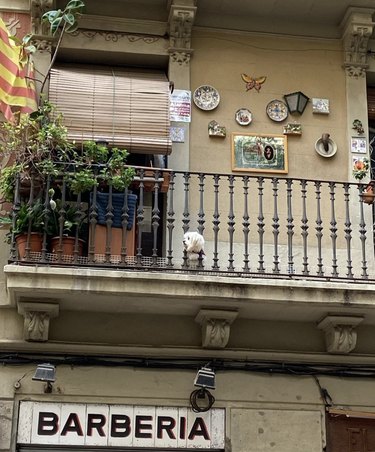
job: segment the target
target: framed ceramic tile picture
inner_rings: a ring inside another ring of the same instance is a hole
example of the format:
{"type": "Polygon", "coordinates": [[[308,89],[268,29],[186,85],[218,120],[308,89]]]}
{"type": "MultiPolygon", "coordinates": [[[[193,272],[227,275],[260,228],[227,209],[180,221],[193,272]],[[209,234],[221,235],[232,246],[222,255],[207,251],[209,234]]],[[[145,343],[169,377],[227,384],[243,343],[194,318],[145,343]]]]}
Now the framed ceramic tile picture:
{"type": "Polygon", "coordinates": [[[287,136],[283,135],[259,134],[250,134],[232,133],[232,171],[258,172],[283,173],[288,173],[287,142],[287,136]]]}
{"type": "Polygon", "coordinates": [[[367,147],[366,138],[362,137],[351,137],[351,152],[353,153],[357,153],[366,154],[367,152],[367,147]]]}
{"type": "Polygon", "coordinates": [[[283,128],[283,134],[286,135],[301,135],[302,133],[302,125],[299,123],[287,123],[283,128]]]}
{"type": "Polygon", "coordinates": [[[329,106],[329,99],[316,98],[312,98],[312,109],[313,113],[322,114],[328,114],[330,113],[329,106]]]}

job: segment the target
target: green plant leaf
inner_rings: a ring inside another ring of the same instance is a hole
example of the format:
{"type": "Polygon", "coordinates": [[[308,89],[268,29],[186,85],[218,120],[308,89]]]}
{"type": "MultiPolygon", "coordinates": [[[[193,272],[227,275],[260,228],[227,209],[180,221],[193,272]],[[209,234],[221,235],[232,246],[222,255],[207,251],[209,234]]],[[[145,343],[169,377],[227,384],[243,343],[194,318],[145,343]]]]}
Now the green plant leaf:
{"type": "Polygon", "coordinates": [[[83,8],[85,5],[83,1],[79,0],[70,0],[66,6],[65,10],[76,9],[83,8]]]}
{"type": "Polygon", "coordinates": [[[61,9],[57,9],[59,10],[55,10],[49,11],[43,14],[42,19],[42,21],[48,21],[51,23],[58,17],[60,17],[62,13],[61,9]]]}
{"type": "Polygon", "coordinates": [[[70,12],[65,14],[62,17],[62,19],[66,21],[70,26],[74,25],[75,21],[75,16],[71,13],[70,12]]]}
{"type": "Polygon", "coordinates": [[[51,31],[54,36],[58,30],[63,18],[64,17],[58,17],[52,21],[51,24],[51,31]]]}

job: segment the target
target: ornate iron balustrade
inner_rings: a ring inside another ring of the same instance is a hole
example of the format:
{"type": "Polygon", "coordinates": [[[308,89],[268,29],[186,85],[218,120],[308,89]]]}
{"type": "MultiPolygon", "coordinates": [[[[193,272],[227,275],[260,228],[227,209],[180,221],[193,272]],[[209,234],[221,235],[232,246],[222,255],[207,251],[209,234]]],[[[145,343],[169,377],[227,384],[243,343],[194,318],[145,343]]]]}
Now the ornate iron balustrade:
{"type": "Polygon", "coordinates": [[[313,180],[226,174],[208,174],[136,167],[136,175],[130,187],[120,194],[99,180],[91,193],[72,194],[67,176],[46,179],[40,186],[33,180],[28,190],[18,181],[12,215],[13,231],[10,235],[10,261],[30,264],[99,266],[122,269],[129,268],[175,271],[211,272],[233,276],[250,277],[344,279],[348,281],[367,281],[374,279],[373,208],[365,202],[363,184],[313,180]],[[33,228],[31,215],[27,225],[26,249],[21,254],[17,244],[17,218],[23,205],[34,206],[39,199],[42,204],[41,248],[36,252],[32,249],[30,239],[33,228]],[[192,262],[182,246],[183,234],[189,231],[196,231],[205,237],[205,255],[200,255],[196,261],[192,262]],[[76,210],[71,229],[72,238],[71,255],[63,245],[67,216],[72,207],[76,210]],[[50,224],[53,216],[58,226],[58,234],[52,247],[50,224]],[[53,210],[53,202],[59,199],[59,210],[53,210]]]}

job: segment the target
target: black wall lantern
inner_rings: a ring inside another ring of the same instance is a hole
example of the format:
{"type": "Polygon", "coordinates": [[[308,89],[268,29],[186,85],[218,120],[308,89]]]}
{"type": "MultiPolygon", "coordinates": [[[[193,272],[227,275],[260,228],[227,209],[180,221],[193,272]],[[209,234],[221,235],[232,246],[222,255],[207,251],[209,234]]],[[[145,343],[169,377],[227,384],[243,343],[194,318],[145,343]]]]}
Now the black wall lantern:
{"type": "Polygon", "coordinates": [[[296,113],[301,114],[303,113],[309,100],[309,98],[301,92],[299,91],[297,92],[296,92],[284,95],[284,98],[288,108],[288,111],[292,114],[296,113]]]}
{"type": "Polygon", "coordinates": [[[194,381],[194,385],[198,387],[204,388],[215,389],[215,372],[210,368],[206,367],[202,367],[197,373],[196,377],[194,381]]]}
{"type": "Polygon", "coordinates": [[[52,365],[48,363],[43,363],[45,364],[41,364],[37,365],[37,368],[33,377],[32,376],[32,380],[46,382],[46,384],[44,390],[45,393],[51,393],[52,391],[52,384],[55,380],[55,376],[56,372],[55,366],[52,365]]]}

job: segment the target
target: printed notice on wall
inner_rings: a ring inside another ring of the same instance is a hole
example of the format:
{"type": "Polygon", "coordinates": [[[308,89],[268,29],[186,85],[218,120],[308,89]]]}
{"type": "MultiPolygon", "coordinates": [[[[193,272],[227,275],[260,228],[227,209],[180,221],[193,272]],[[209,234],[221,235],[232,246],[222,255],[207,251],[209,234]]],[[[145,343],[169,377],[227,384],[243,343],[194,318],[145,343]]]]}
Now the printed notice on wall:
{"type": "Polygon", "coordinates": [[[170,120],[177,122],[191,122],[191,91],[185,90],[174,90],[170,97],[170,120]]]}

